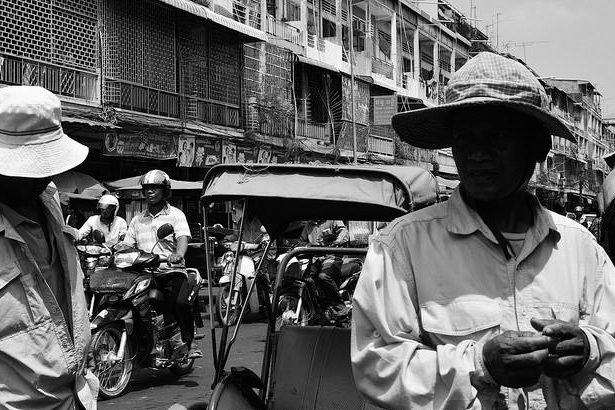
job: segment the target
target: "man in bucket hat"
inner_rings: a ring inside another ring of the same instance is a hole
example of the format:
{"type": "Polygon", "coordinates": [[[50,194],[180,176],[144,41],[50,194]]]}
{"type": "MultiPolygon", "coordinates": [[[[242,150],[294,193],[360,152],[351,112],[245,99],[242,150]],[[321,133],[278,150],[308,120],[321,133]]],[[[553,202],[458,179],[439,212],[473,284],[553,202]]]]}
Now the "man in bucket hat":
{"type": "Polygon", "coordinates": [[[51,177],[68,170],[83,162],[88,153],[88,148],[71,139],[63,133],[61,125],[61,103],[55,95],[41,87],[13,86],[0,89],[0,193],[0,271],[0,395],[0,408],[17,409],[95,409],[98,381],[86,368],[85,362],[90,336],[89,323],[83,288],[83,277],[74,245],[73,230],[65,226],[59,205],[54,196],[55,189],[50,185],[51,177]]]}
{"type": "Polygon", "coordinates": [[[587,230],[566,217],[546,210],[526,189],[536,163],[545,160],[551,145],[551,134],[575,141],[566,127],[546,110],[548,103],[544,89],[534,75],[519,62],[491,53],[480,53],[452,75],[445,94],[445,105],[395,115],[392,123],[402,139],[420,148],[452,148],[461,183],[448,201],[411,213],[390,223],[372,242],[354,295],[351,353],[355,381],[362,394],[382,407],[396,409],[521,409],[561,409],[612,408],[615,402],[615,267],[587,230]]]}

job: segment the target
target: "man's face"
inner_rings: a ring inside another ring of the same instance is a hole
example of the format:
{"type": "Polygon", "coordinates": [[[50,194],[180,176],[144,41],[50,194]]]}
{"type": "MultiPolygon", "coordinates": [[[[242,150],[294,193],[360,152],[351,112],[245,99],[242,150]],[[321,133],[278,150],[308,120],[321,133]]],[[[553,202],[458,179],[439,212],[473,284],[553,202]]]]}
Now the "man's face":
{"type": "Polygon", "coordinates": [[[100,207],[101,217],[104,219],[110,219],[113,217],[115,210],[115,205],[111,205],[105,204],[100,207]]]}
{"type": "Polygon", "coordinates": [[[157,185],[143,185],[142,189],[144,194],[146,198],[146,201],[149,206],[154,206],[158,205],[164,201],[164,187],[157,185]]]}
{"type": "Polygon", "coordinates": [[[51,177],[39,178],[32,178],[12,177],[0,175],[0,192],[3,192],[2,199],[6,204],[19,206],[24,205],[36,200],[36,199],[45,189],[51,181],[51,177]]]}
{"type": "Polygon", "coordinates": [[[458,116],[455,120],[458,131],[454,137],[453,154],[460,178],[468,194],[475,199],[485,201],[492,201],[506,198],[515,192],[524,181],[527,175],[529,166],[535,165],[527,133],[520,124],[519,120],[507,115],[499,114],[494,115],[483,113],[471,112],[463,116],[458,116]]]}

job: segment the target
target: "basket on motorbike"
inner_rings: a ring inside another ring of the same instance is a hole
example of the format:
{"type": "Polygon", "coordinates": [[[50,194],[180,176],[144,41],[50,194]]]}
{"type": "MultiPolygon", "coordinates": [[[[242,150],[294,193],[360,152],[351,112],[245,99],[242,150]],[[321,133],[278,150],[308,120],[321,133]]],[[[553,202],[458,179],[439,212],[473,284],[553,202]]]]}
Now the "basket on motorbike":
{"type": "MultiPolygon", "coordinates": [[[[266,343],[260,376],[246,367],[233,367],[230,372],[225,370],[230,351],[238,333],[237,328],[229,336],[229,324],[223,323],[221,337],[216,341],[215,326],[211,321],[212,347],[214,351],[215,385],[208,408],[214,410],[237,408],[256,409],[263,408],[272,409],[334,408],[339,409],[373,408],[362,399],[355,387],[350,365],[350,329],[331,326],[312,326],[311,317],[280,326],[277,319],[282,307],[283,285],[289,278],[301,279],[301,270],[288,269],[291,262],[334,254],[360,265],[366,253],[365,243],[373,231],[362,232],[363,224],[356,224],[353,240],[347,247],[295,247],[279,260],[271,304],[269,308],[266,343]]],[[[397,166],[393,167],[317,166],[277,164],[252,166],[243,164],[223,164],[211,168],[204,179],[202,200],[204,223],[207,227],[207,210],[213,202],[243,200],[244,215],[249,212],[257,216],[271,238],[283,243],[283,234],[297,221],[322,220],[366,221],[379,228],[378,222],[388,222],[409,212],[436,202],[438,197],[438,183],[432,173],[417,167],[397,166]]],[[[303,315],[301,303],[296,303],[289,312],[296,319],[303,315]]],[[[243,304],[236,326],[239,326],[247,304],[243,304]]],[[[243,221],[239,225],[239,242],[242,238],[243,221]]],[[[213,295],[210,287],[210,308],[213,312],[213,295]]],[[[232,302],[232,291],[227,300],[232,302]]],[[[234,283],[235,275],[228,282],[234,283]]],[[[208,276],[212,274],[209,265],[208,276]]]]}
{"type": "Polygon", "coordinates": [[[90,277],[90,287],[94,292],[103,293],[122,293],[127,291],[131,286],[138,275],[137,273],[125,271],[117,269],[104,269],[93,272],[90,277]]]}

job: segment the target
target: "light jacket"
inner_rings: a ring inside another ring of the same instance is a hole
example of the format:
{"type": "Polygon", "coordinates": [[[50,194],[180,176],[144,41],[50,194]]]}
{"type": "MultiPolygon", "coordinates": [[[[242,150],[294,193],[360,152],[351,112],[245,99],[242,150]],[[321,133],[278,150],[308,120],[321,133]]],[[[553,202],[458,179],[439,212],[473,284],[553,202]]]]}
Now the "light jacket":
{"type": "Polygon", "coordinates": [[[71,302],[71,324],[66,324],[60,307],[45,280],[24,240],[0,211],[0,409],[57,410],[77,409],[77,399],[86,410],[95,410],[98,387],[98,381],[92,373],[86,370],[86,356],[90,338],[89,323],[83,285],[83,274],[79,266],[77,253],[73,245],[75,231],[65,226],[60,208],[53,198],[53,189],[49,188],[40,195],[43,205],[51,214],[63,233],[57,244],[57,251],[63,267],[71,302]]]}
{"type": "Polygon", "coordinates": [[[494,236],[477,213],[466,205],[457,190],[449,201],[411,213],[392,222],[372,242],[354,295],[351,352],[355,380],[360,391],[382,407],[392,409],[538,409],[579,410],[587,408],[613,408],[615,403],[615,268],[604,251],[585,228],[572,220],[544,209],[533,196],[534,222],[518,255],[507,260],[494,236]],[[529,322],[532,317],[563,320],[579,325],[590,341],[590,356],[584,368],[576,375],[563,379],[542,376],[537,385],[527,389],[510,389],[495,385],[482,361],[482,348],[485,342],[505,330],[535,331],[529,322]]]}

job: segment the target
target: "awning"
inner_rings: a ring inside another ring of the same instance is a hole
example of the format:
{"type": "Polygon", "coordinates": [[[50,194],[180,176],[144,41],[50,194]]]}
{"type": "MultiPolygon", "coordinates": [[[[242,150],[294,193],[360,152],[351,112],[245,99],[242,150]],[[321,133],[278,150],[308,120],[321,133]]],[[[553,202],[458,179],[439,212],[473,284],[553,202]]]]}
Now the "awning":
{"type": "MultiPolygon", "coordinates": [[[[141,186],[139,183],[141,176],[140,175],[105,183],[111,188],[119,191],[122,190],[141,190],[141,186]]],[[[171,190],[202,190],[203,181],[184,181],[171,179],[171,190]]]]}
{"type": "Polygon", "coordinates": [[[106,122],[93,120],[85,118],[76,117],[68,116],[62,116],[62,122],[82,124],[94,127],[113,129],[122,128],[116,125],[106,122]]]}
{"type": "Polygon", "coordinates": [[[310,65],[322,68],[331,71],[335,72],[339,72],[339,70],[335,67],[329,64],[322,62],[318,60],[303,56],[299,55],[296,55],[296,61],[301,63],[310,65]]]}
{"type": "Polygon", "coordinates": [[[212,10],[202,5],[200,5],[188,0],[160,0],[160,1],[173,7],[214,22],[221,25],[250,37],[254,38],[258,40],[267,42],[268,38],[267,34],[257,29],[218,14],[212,10]]]}

